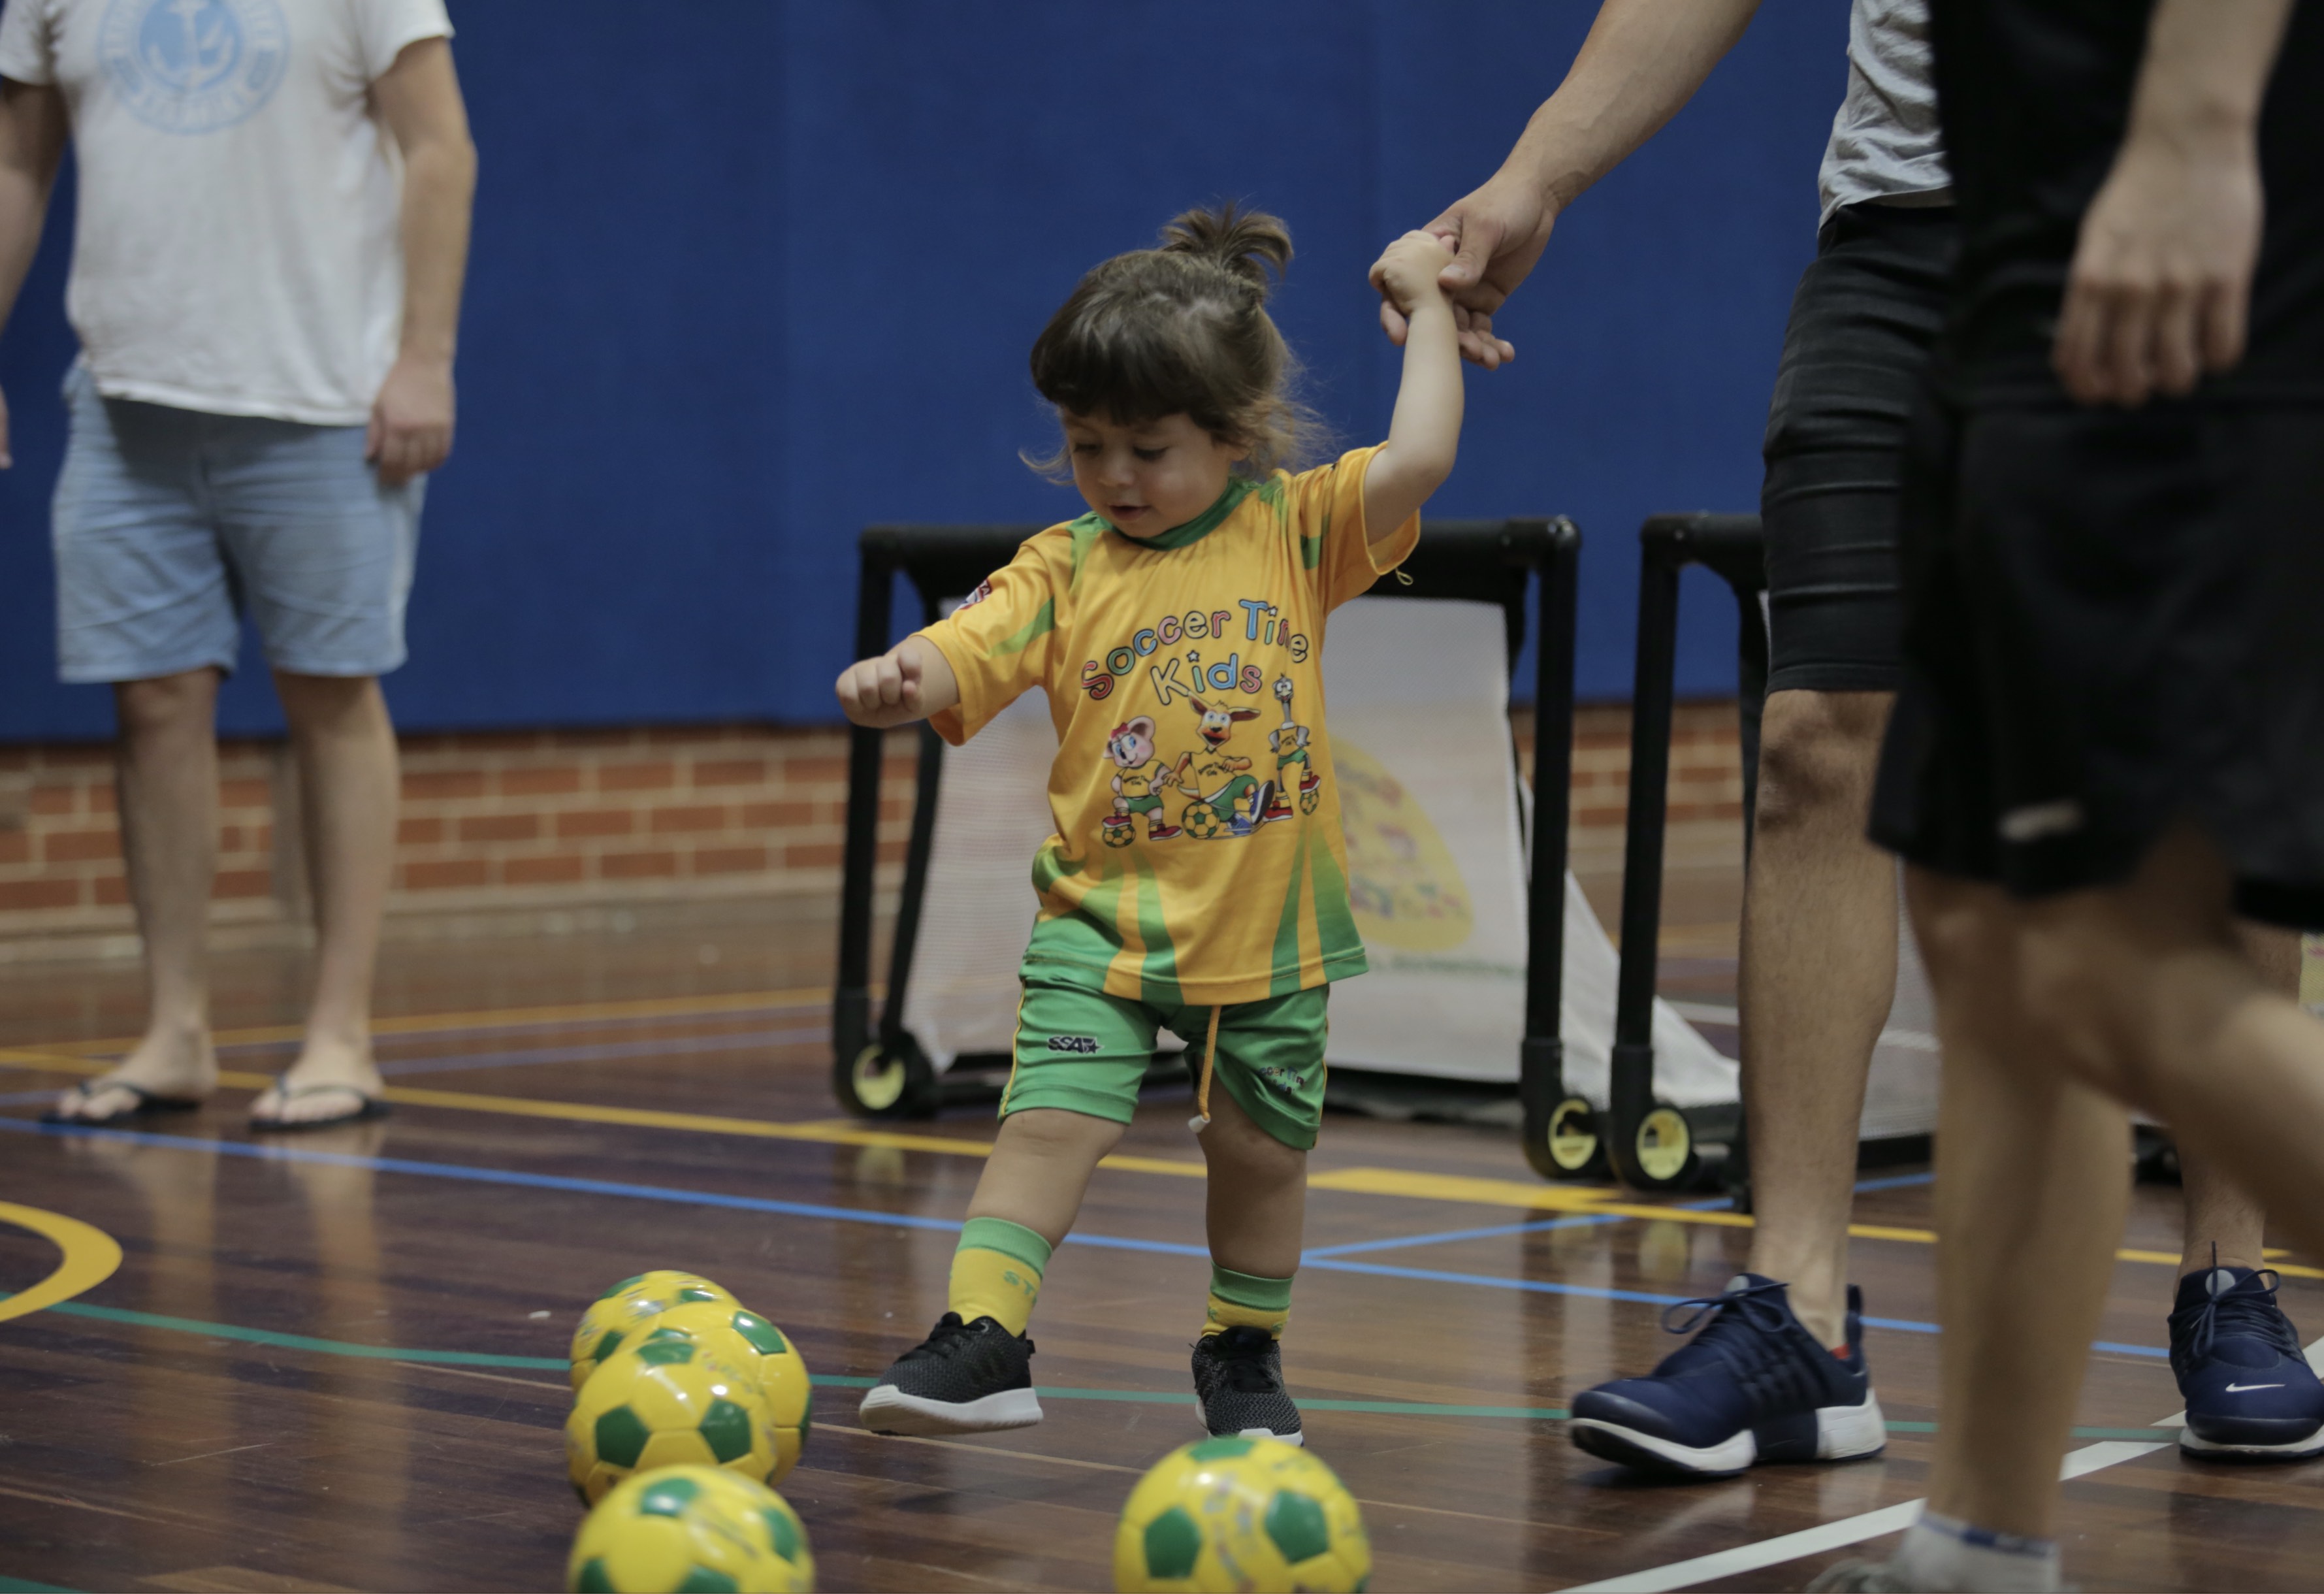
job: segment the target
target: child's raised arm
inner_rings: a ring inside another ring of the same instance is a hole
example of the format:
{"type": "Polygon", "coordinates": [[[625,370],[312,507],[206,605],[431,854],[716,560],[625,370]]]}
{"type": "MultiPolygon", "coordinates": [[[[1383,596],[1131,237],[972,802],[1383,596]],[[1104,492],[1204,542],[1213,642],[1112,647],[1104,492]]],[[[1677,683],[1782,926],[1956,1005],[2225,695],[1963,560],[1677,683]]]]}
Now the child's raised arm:
{"type": "Polygon", "coordinates": [[[884,729],[930,717],[959,704],[961,695],[954,671],[938,649],[917,635],[907,638],[884,655],[855,663],[841,675],[836,683],[838,699],[846,717],[856,725],[884,729]]]}
{"type": "Polygon", "coordinates": [[[1452,309],[1438,283],[1438,275],[1452,255],[1447,243],[1429,234],[1415,231],[1392,243],[1371,272],[1373,278],[1408,324],[1402,379],[1388,440],[1370,463],[1364,482],[1364,506],[1369,541],[1386,539],[1416,513],[1450,474],[1455,459],[1465,401],[1457,329],[1452,309]]]}

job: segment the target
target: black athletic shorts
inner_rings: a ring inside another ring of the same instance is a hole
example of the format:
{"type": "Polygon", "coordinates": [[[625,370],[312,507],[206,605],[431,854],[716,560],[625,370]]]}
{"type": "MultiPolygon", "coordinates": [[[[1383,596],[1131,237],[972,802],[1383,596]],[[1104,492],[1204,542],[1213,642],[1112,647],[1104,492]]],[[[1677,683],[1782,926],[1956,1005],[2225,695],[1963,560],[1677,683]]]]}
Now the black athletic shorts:
{"type": "Polygon", "coordinates": [[[2237,878],[2238,912],[2300,928],[2324,928],[2324,406],[2263,406],[2206,401],[2154,401],[2135,411],[2068,405],[1965,408],[1932,383],[1912,425],[1904,518],[1906,675],[1884,753],[1871,824],[1873,838],[1916,863],[2030,897],[2125,881],[2165,827],[2191,817],[2222,851],[2237,878]]]}
{"type": "Polygon", "coordinates": [[[1762,516],[1766,540],[1771,648],[1769,690],[1895,691],[1900,685],[1902,613],[1897,557],[1899,474],[1909,418],[1944,316],[1959,230],[1951,207],[1912,207],[1864,204],[1838,210],[1819,235],[1819,253],[1803,275],[1793,305],[1766,434],[1762,516]]]}

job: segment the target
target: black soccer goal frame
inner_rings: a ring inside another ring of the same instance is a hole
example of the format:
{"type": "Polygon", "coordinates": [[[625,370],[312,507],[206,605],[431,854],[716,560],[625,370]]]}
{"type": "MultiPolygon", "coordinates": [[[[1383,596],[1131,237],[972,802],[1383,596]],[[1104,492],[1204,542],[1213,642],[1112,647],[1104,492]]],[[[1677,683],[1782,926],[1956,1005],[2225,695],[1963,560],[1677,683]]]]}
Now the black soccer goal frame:
{"type": "MultiPolygon", "coordinates": [[[[1565,1095],[1560,1023],[1574,693],[1575,621],[1581,533],[1569,518],[1429,521],[1417,548],[1402,567],[1410,583],[1383,578],[1372,594],[1496,603],[1506,616],[1509,668],[1514,671],[1526,631],[1528,594],[1538,595],[1526,996],[1518,1076],[1529,1162],[1546,1175],[1559,1172],[1547,1149],[1549,1128],[1565,1095]]],[[[849,1111],[877,1118],[927,1117],[949,1101],[990,1099],[994,1084],[973,1067],[938,1075],[902,1025],[902,1013],[925,899],[945,746],[925,723],[918,728],[915,797],[885,990],[875,1014],[872,986],[877,834],[886,733],[857,727],[851,730],[837,971],[832,1017],[834,1093],[849,1111]]],[[[924,624],[938,618],[945,601],[965,595],[1042,528],[1032,525],[880,524],[861,533],[855,657],[874,658],[890,648],[896,579],[907,577],[918,596],[924,624]]]]}
{"type": "Polygon", "coordinates": [[[1708,569],[1728,584],[1738,609],[1738,703],[1747,862],[1756,800],[1759,730],[1768,669],[1764,540],[1758,515],[1700,513],[1651,515],[1640,528],[1641,561],[1620,930],[1620,956],[1608,1110],[1595,1125],[1568,1125],[1560,1164],[1570,1176],[1595,1176],[1609,1169],[1626,1184],[1644,1189],[1676,1189],[1699,1183],[1714,1169],[1730,1191],[1748,1192],[1747,1140],[1741,1102],[1679,1109],[1655,1093],[1653,1015],[1655,998],[1682,570],[1692,564],[1708,569]]]}

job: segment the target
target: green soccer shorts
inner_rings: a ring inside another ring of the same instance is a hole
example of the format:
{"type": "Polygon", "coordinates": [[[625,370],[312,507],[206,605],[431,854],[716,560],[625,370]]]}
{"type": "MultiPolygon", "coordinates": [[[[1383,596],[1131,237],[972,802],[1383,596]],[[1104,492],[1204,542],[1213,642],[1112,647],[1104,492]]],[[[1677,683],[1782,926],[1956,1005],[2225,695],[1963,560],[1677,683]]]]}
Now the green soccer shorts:
{"type": "MultiPolygon", "coordinates": [[[[1188,1042],[1191,1063],[1198,1072],[1213,1009],[1207,1007],[1162,1008],[1044,978],[1027,979],[1019,1012],[1012,1072],[1000,1108],[1001,1116],[1034,1108],[1058,1108],[1126,1124],[1131,1120],[1159,1029],[1166,1027],[1188,1042]]],[[[1225,1008],[1220,1012],[1213,1087],[1223,1086],[1252,1120],[1286,1147],[1306,1151],[1317,1139],[1324,1093],[1328,985],[1225,1008]]]]}

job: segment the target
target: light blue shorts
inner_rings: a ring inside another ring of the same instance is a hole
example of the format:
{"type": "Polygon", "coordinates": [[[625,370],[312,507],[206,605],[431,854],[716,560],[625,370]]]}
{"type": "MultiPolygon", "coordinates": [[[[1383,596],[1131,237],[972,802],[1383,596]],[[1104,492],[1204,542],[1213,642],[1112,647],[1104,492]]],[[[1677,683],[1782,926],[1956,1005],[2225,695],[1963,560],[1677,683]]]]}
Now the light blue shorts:
{"type": "Polygon", "coordinates": [[[350,677],[381,676],[405,662],[404,613],[414,567],[425,478],[385,488],[364,456],[366,429],[220,415],[101,396],[87,371],[77,364],[65,382],[70,438],[53,502],[52,530],[58,577],[60,677],[67,683],[119,682],[170,676],[209,666],[231,672],[239,650],[239,613],[252,615],[274,669],[295,674],[350,677]]]}

